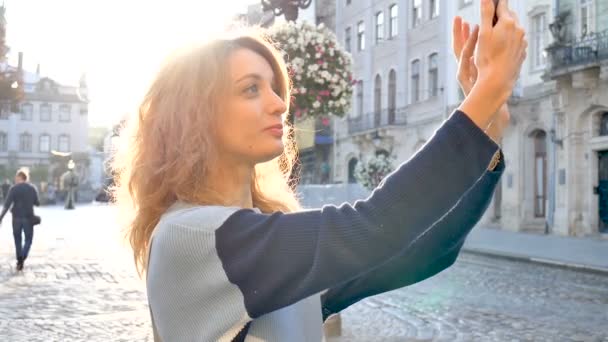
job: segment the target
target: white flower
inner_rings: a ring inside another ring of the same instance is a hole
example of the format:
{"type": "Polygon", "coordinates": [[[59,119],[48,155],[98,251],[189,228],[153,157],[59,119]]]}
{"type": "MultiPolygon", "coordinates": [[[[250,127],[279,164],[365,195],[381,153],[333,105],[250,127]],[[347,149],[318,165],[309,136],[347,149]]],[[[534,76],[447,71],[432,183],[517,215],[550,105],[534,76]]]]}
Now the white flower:
{"type": "Polygon", "coordinates": [[[319,101],[315,101],[313,104],[313,108],[317,109],[317,107],[318,109],[321,105],[319,101]]]}

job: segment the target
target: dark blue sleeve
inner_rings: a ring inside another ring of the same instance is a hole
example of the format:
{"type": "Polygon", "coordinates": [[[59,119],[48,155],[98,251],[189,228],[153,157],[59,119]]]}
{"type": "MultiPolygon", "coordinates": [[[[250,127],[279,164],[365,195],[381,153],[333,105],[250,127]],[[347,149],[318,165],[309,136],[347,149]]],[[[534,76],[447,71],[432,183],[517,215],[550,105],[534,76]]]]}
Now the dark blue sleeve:
{"type": "Polygon", "coordinates": [[[435,133],[429,141],[419,152],[384,179],[368,198],[352,205],[326,206],[321,209],[301,212],[264,214],[245,209],[236,211],[215,231],[217,252],[229,281],[238,286],[243,295],[249,317],[255,318],[350,280],[384,263],[399,253],[407,253],[414,248],[435,222],[439,221],[486,172],[492,158],[500,148],[462,112],[456,111],[435,133]]]}
{"type": "Polygon", "coordinates": [[[12,187],[10,188],[4,203],[2,212],[0,214],[0,220],[2,220],[6,214],[6,213],[10,208],[13,203],[14,199],[14,187],[12,187]]]}
{"type": "Polygon", "coordinates": [[[39,197],[38,189],[36,187],[32,187],[33,189],[33,205],[38,206],[40,206],[39,197]]]}
{"type": "Polygon", "coordinates": [[[366,273],[350,281],[331,288],[322,295],[323,319],[342,310],[364,298],[413,284],[433,276],[452,265],[456,259],[466,237],[483,215],[490,203],[496,187],[505,167],[504,159],[501,154],[501,161],[495,169],[486,173],[441,220],[437,222],[409,248],[402,251],[397,255],[385,263],[366,273]]]}

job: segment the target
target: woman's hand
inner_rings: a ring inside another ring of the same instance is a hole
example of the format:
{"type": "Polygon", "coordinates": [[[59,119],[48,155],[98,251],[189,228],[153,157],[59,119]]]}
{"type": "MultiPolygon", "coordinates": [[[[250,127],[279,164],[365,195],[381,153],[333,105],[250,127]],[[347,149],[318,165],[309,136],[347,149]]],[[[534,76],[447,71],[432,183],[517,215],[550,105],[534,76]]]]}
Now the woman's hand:
{"type": "MultiPolygon", "coordinates": [[[[475,25],[472,33],[470,30],[470,26],[468,22],[464,21],[459,17],[455,17],[453,24],[453,52],[458,64],[458,80],[461,88],[465,96],[468,96],[477,80],[477,68],[474,63],[474,59],[473,55],[478,38],[479,26],[475,25]]],[[[487,135],[491,138],[498,144],[500,144],[505,128],[510,124],[510,115],[507,104],[505,102],[500,108],[493,120],[485,131],[487,135]]]]}
{"type": "Polygon", "coordinates": [[[521,66],[526,56],[527,41],[525,39],[525,31],[518,23],[515,13],[509,10],[507,0],[501,0],[497,8],[498,22],[493,28],[492,21],[494,14],[494,5],[492,0],[482,0],[481,11],[481,24],[478,35],[472,33],[461,51],[460,62],[466,59],[464,55],[468,43],[474,45],[471,40],[477,39],[477,49],[473,48],[474,64],[477,69],[477,77],[465,101],[461,104],[460,109],[465,113],[481,128],[486,130],[499,112],[499,108],[504,104],[510,95],[518,77],[521,66]]]}
{"type": "Polygon", "coordinates": [[[477,69],[474,63],[473,57],[475,46],[476,45],[479,31],[479,28],[476,24],[471,34],[470,28],[470,24],[458,16],[454,18],[453,25],[453,45],[452,43],[453,52],[458,64],[458,69],[457,76],[459,84],[464,95],[468,96],[474,85],[477,79],[477,69]]]}

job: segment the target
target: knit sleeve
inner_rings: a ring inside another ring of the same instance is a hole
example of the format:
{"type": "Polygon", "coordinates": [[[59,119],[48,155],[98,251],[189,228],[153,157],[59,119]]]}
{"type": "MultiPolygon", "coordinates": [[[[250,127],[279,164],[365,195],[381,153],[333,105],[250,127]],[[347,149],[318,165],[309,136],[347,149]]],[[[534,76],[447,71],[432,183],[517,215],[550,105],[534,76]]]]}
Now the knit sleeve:
{"type": "Polygon", "coordinates": [[[200,328],[211,341],[232,334],[248,320],[293,304],[309,296],[351,280],[381,265],[400,253],[409,253],[433,225],[452,209],[464,194],[485,175],[489,164],[500,148],[462,112],[456,111],[437,131],[420,151],[383,180],[367,199],[358,201],[353,205],[326,206],[321,209],[292,213],[260,213],[252,210],[228,208],[213,222],[208,222],[208,208],[193,209],[178,222],[167,223],[164,230],[154,238],[149,266],[148,284],[150,302],[160,335],[170,336],[187,326],[200,328]],[[209,321],[200,323],[201,314],[209,321]]]}
{"type": "Polygon", "coordinates": [[[446,215],[434,224],[409,247],[401,251],[393,258],[381,265],[347,282],[331,288],[322,295],[323,319],[332,314],[337,313],[364,298],[413,284],[433,276],[452,265],[456,259],[467,235],[481,218],[491,202],[496,187],[505,168],[505,162],[501,155],[501,161],[493,171],[487,171],[484,175],[461,199],[446,215]]]}

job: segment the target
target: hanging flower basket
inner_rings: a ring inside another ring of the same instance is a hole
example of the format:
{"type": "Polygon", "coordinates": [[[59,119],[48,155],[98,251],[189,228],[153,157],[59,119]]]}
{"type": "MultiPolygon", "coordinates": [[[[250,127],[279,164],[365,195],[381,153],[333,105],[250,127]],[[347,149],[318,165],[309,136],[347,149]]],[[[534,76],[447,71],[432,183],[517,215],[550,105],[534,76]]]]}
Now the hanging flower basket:
{"type": "Polygon", "coordinates": [[[350,110],[350,105],[352,93],[352,56],[337,43],[334,33],[322,24],[315,26],[306,22],[286,22],[274,26],[269,29],[270,36],[276,47],[283,52],[293,84],[292,101],[289,112],[297,118],[301,118],[306,116],[313,117],[324,115],[334,115],[341,117],[350,110]]]}
{"type": "Polygon", "coordinates": [[[372,157],[366,162],[358,162],[355,168],[354,175],[357,182],[369,190],[376,188],[385,177],[394,170],[393,161],[393,157],[388,157],[384,154],[380,154],[372,157]]]}

